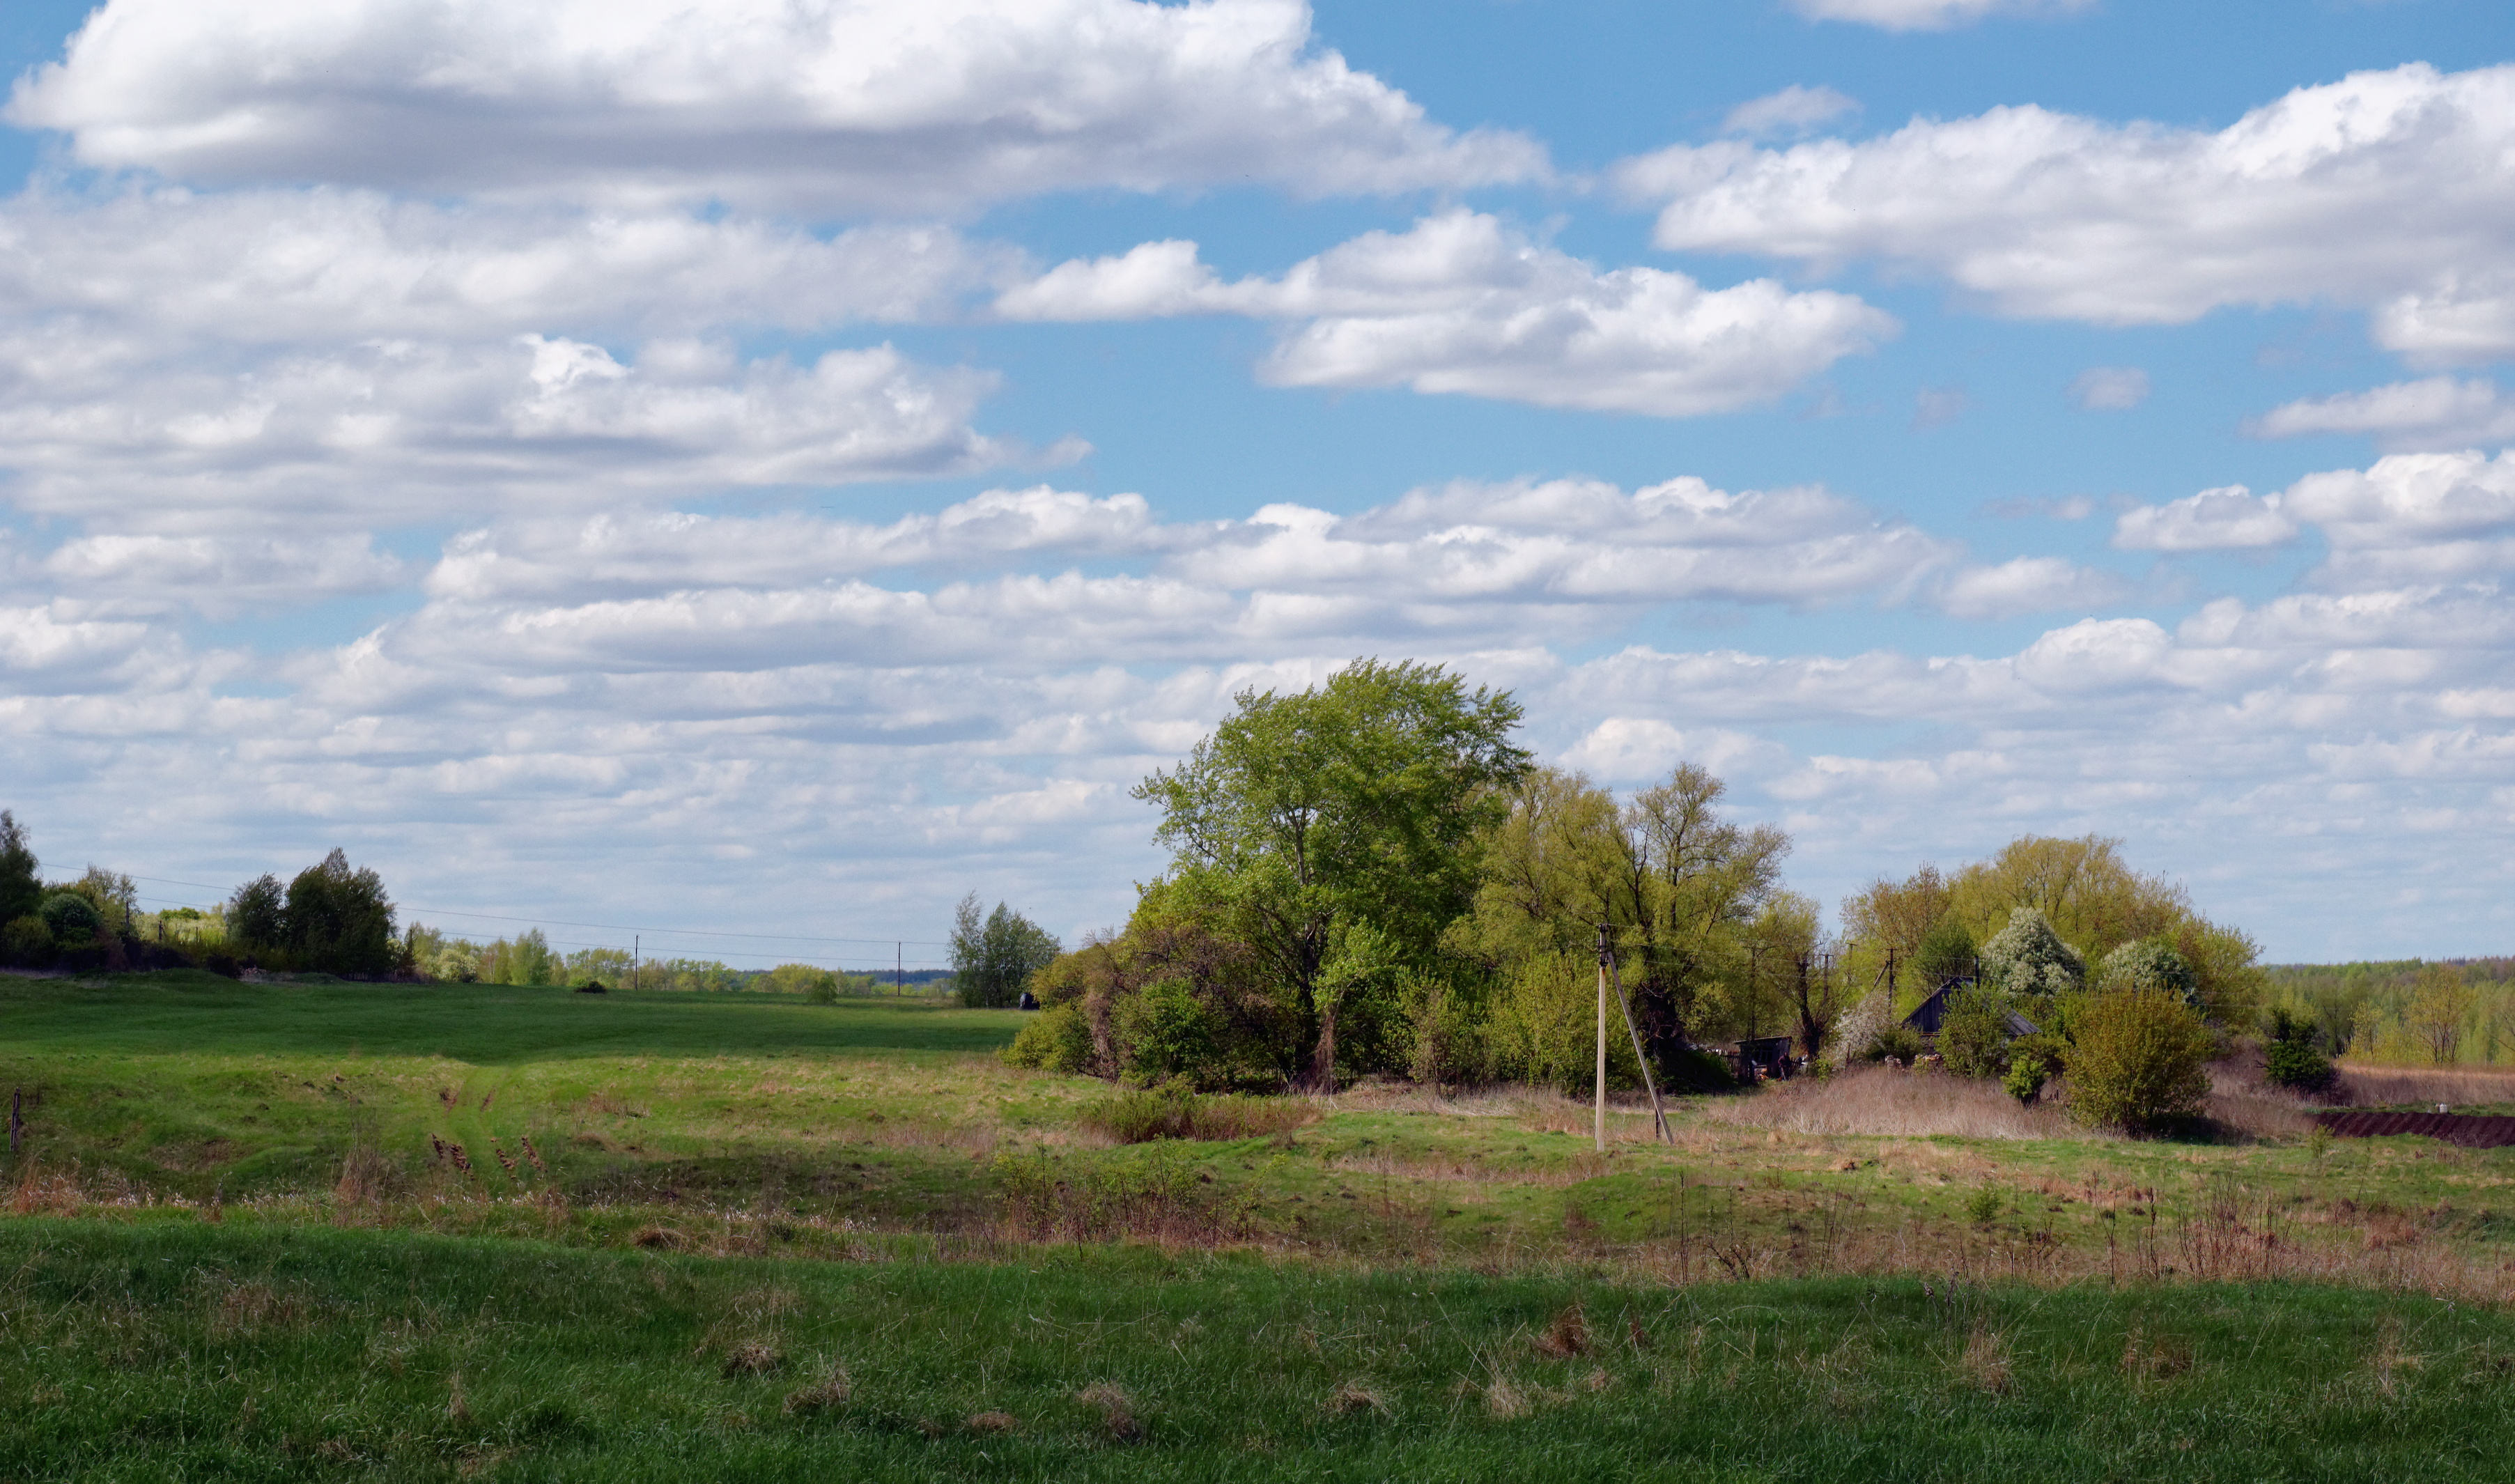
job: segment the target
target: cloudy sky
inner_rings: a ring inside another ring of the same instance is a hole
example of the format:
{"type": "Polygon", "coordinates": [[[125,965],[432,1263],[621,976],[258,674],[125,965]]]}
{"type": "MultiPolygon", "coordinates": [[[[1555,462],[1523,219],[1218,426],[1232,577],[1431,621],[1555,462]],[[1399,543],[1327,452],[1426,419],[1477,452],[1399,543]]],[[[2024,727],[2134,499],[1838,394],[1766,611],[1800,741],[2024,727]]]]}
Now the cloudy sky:
{"type": "Polygon", "coordinates": [[[180,902],[344,845],[426,919],[479,932],[524,918],[748,962],[889,960],[866,939],[933,940],[971,888],[1068,933],[1117,922],[1160,861],[1129,784],[1186,750],[1247,686],[1300,686],[1359,653],[1438,659],[1521,697],[1542,754],[1623,787],[1700,760],[1797,839],[1793,881],[1830,903],[1876,874],[1979,857],[2020,832],[2111,834],[2286,961],[2515,947],[2515,10],[2493,0],[11,0],[0,231],[0,788],[54,871],[97,860],[180,902]],[[667,926],[796,939],[658,936],[667,926]]]}

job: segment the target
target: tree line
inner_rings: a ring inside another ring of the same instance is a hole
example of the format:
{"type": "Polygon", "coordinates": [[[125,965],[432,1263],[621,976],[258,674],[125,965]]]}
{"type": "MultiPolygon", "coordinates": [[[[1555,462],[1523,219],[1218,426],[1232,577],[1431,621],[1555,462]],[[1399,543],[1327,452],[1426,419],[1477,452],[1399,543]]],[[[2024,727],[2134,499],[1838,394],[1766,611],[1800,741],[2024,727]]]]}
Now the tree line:
{"type": "Polygon", "coordinates": [[[1730,1064],[1708,1048],[1742,1036],[1782,1035],[1818,1062],[1896,1054],[1901,1013],[1923,994],[1961,983],[1960,1024],[1995,1024],[1999,1047],[1971,1069],[2006,1077],[2018,1015],[2049,1076],[2119,1035],[2107,1017],[2128,994],[2205,1054],[2215,1031],[2248,1029],[2262,1005],[2262,978],[2251,939],[2198,913],[2181,886],[2127,866],[2115,840],[2021,838],[1982,863],[1876,882],[1845,905],[1837,930],[1783,876],[1792,842],[1780,827],[1732,817],[1720,778],[1685,763],[1657,784],[1622,795],[1569,769],[1542,765],[1515,738],[1524,719],[1518,702],[1432,664],[1363,660],[1297,694],[1251,689],[1187,758],[1137,785],[1171,859],[1123,925],[1047,959],[1025,981],[1047,1008],[1010,1052],[1016,1063],[1148,1083],[1182,1078],[1204,1087],[1333,1087],[1359,1076],[1586,1086],[1593,1070],[1594,994],[1602,938],[1641,1042],[1610,1037],[1611,1078],[1637,1087],[1643,1059],[1662,1087],[1719,1086],[1730,1064]]]}

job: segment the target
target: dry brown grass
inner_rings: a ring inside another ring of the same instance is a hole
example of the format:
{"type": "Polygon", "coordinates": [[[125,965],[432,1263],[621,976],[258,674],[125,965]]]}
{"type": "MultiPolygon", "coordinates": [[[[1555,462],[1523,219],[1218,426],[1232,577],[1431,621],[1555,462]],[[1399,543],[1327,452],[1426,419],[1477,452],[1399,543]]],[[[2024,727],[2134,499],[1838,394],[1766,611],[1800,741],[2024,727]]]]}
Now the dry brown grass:
{"type": "Polygon", "coordinates": [[[1921,1071],[1860,1067],[1826,1079],[1802,1078],[1745,1096],[1709,1100],[1706,1111],[1710,1117],[1739,1125],[1805,1134],[1912,1136],[1949,1135],[2011,1139],[2091,1136],[2049,1103],[2024,1108],[1993,1082],[1921,1071]]]}
{"type": "Polygon", "coordinates": [[[1135,1415],[1134,1404],[1126,1392],[1117,1386],[1103,1383],[1077,1392],[1076,1401],[1094,1414],[1101,1430],[1113,1440],[1128,1442],[1138,1440],[1145,1434],[1143,1424],[1135,1415]]]}
{"type": "Polygon", "coordinates": [[[982,1435],[999,1435],[1018,1431],[1020,1424],[1018,1419],[1002,1410],[988,1410],[972,1414],[964,1422],[967,1431],[982,1435]]]}
{"type": "Polygon", "coordinates": [[[850,1378],[845,1364],[835,1365],[829,1378],[818,1384],[798,1389],[784,1398],[783,1410],[787,1415],[807,1416],[840,1409],[847,1402],[851,1391],[850,1378]]]}
{"type": "Polygon", "coordinates": [[[1388,1415],[1390,1410],[1380,1392],[1359,1382],[1347,1381],[1336,1387],[1322,1403],[1322,1411],[1332,1416],[1388,1415]]]}
{"type": "Polygon", "coordinates": [[[1957,1367],[1967,1383],[1977,1389],[1995,1394],[2006,1393],[2013,1383],[2013,1362],[2008,1341],[2004,1336],[1983,1327],[1971,1331],[1957,1367]]]}
{"type": "Polygon", "coordinates": [[[2451,1106],[2515,1102],[2515,1069],[2376,1066],[2343,1063],[2337,1100],[2355,1106],[2385,1106],[2405,1103],[2451,1106]]]}
{"type": "Polygon", "coordinates": [[[1586,1353],[1589,1347],[1589,1333],[1583,1305],[1577,1300],[1555,1315],[1545,1331],[1536,1338],[1534,1344],[1539,1353],[1551,1359],[1565,1359],[1586,1353]]]}

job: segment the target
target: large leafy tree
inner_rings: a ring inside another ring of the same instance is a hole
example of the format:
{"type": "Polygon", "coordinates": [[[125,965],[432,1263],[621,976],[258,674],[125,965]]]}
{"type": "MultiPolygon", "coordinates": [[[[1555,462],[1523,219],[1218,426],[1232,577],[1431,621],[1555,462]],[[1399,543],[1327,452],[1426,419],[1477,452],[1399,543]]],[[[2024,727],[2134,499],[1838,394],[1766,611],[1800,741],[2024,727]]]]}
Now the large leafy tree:
{"type": "Polygon", "coordinates": [[[395,912],[379,875],[371,868],[352,868],[342,850],[336,847],[318,864],[300,873],[288,886],[284,917],[284,942],[302,966],[346,975],[379,977],[392,973],[396,965],[395,912]]]}
{"type": "Polygon", "coordinates": [[[1756,997],[1795,987],[1796,962],[1813,948],[1814,916],[1781,900],[1779,871],[1790,841],[1773,826],[1741,826],[1720,813],[1723,782],[1697,764],[1686,763],[1662,783],[1622,803],[1578,773],[1537,769],[1515,790],[1508,814],[1487,834],[1472,935],[1485,957],[1505,968],[1550,955],[1587,961],[1603,925],[1615,943],[1647,1051],[1664,1072],[1674,1072],[1687,1038],[1706,1020],[1752,1010],[1756,997]]]}
{"type": "Polygon", "coordinates": [[[1368,943],[1372,957],[1422,967],[1434,962],[1443,930],[1468,909],[1478,882],[1478,838],[1509,812],[1508,790],[1530,769],[1530,754],[1510,740],[1523,710],[1507,693],[1475,688],[1438,665],[1363,659],[1298,694],[1248,689],[1235,697],[1235,712],[1176,768],[1154,772],[1133,792],[1163,811],[1156,839],[1174,851],[1173,882],[1180,898],[1201,903],[1255,952],[1267,975],[1293,1003],[1313,1083],[1334,1082],[1339,993],[1358,975],[1331,973],[1332,960],[1344,943],[1368,943]]]}

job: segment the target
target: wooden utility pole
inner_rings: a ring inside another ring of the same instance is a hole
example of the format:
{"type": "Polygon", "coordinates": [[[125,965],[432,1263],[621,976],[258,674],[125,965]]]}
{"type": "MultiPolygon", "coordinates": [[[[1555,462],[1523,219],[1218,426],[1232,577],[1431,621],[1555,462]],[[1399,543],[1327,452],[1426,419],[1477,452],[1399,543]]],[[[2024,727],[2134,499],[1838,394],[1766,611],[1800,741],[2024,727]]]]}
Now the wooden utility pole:
{"type": "Polygon", "coordinates": [[[1607,929],[1602,924],[1599,929],[1599,958],[1597,975],[1597,1005],[1595,1050],[1595,1080],[1594,1134],[1595,1149],[1602,1154],[1606,1148],[1607,1058],[1606,1045],[1608,978],[1607,956],[1607,929]]]}
{"type": "Polygon", "coordinates": [[[1606,930],[1602,925],[1600,952],[1602,966],[1610,975],[1616,1000],[1623,1016],[1653,1111],[1655,1139],[1673,1144],[1672,1132],[1668,1124],[1643,1047],[1628,1002],[1621,989],[1621,979],[1612,948],[1608,942],[1606,930]]]}

